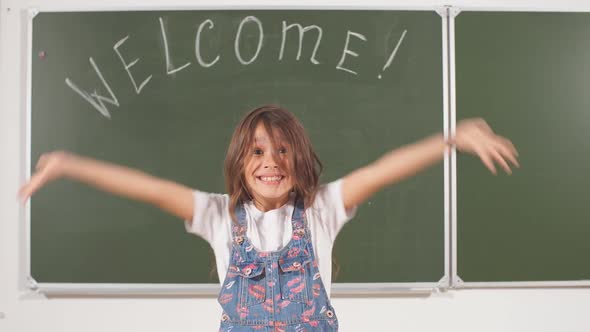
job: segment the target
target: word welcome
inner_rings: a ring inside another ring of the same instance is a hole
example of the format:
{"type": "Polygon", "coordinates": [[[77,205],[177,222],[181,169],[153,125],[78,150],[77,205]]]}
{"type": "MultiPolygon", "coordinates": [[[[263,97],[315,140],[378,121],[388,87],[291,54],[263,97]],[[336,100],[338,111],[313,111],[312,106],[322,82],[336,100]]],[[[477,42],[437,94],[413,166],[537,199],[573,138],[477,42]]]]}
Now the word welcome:
{"type": "MultiPolygon", "coordinates": [[[[264,31],[262,22],[256,16],[247,16],[241,20],[236,32],[234,42],[234,54],[239,63],[246,66],[255,62],[263,47],[264,31]],[[243,38],[243,28],[247,25],[255,25],[258,31],[258,38],[256,50],[251,56],[244,56],[240,50],[240,44],[243,38]]],[[[69,78],[65,78],[65,83],[105,117],[110,119],[111,115],[105,103],[120,107],[119,101],[94,60],[91,56],[89,62],[106,90],[109,96],[100,95],[96,89],[90,93],[81,89],[69,78]]],[[[291,29],[297,29],[299,40],[298,49],[296,60],[300,61],[303,45],[304,36],[309,32],[315,31],[315,44],[310,57],[310,62],[315,65],[320,64],[316,56],[323,34],[323,29],[317,25],[302,26],[299,22],[289,24],[282,20],[282,34],[281,45],[278,57],[279,62],[283,59],[285,46],[287,38],[287,32],[291,29]]],[[[120,49],[130,37],[126,36],[114,44],[113,49],[124,68],[137,95],[139,95],[151,79],[152,75],[147,76],[138,84],[136,78],[131,71],[132,67],[139,63],[140,57],[128,62],[120,49]]],[[[214,22],[210,19],[206,19],[199,25],[195,37],[195,45],[194,49],[196,62],[203,68],[210,68],[216,65],[220,59],[220,55],[205,59],[201,53],[201,38],[205,33],[205,29],[210,30],[215,28],[214,22]]],[[[351,49],[350,42],[352,37],[366,43],[367,39],[363,34],[348,30],[341,56],[335,68],[353,75],[357,75],[356,71],[349,67],[346,63],[348,57],[359,57],[358,53],[351,49]]],[[[166,62],[166,75],[172,75],[190,66],[192,62],[187,62],[180,66],[176,67],[171,63],[166,30],[161,16],[159,22],[164,45],[164,54],[166,62]]],[[[397,52],[405,37],[408,30],[404,30],[382,69],[382,73],[390,66],[397,52]]],[[[377,78],[382,78],[380,73],[377,78]]]]}

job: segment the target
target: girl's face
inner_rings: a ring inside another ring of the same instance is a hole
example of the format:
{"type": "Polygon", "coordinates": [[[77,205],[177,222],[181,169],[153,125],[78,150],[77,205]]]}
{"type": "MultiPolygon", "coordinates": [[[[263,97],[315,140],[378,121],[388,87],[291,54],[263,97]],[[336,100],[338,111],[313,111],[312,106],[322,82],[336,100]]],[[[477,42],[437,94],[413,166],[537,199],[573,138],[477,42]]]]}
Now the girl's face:
{"type": "Polygon", "coordinates": [[[289,151],[289,146],[281,139],[276,142],[277,146],[273,146],[269,134],[262,123],[259,123],[256,128],[254,138],[254,143],[250,150],[245,167],[245,178],[246,184],[257,208],[262,211],[266,211],[278,208],[285,204],[289,198],[289,193],[293,187],[293,178],[290,170],[289,155],[293,152],[289,151]],[[277,163],[279,159],[286,167],[283,168],[277,163]]]}

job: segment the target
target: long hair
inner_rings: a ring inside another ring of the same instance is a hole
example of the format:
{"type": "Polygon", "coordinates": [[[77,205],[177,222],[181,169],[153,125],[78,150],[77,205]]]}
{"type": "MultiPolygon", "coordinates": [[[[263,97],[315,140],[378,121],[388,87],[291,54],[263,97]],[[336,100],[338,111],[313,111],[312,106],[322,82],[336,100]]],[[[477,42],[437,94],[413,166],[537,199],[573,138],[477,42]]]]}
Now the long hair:
{"type": "MultiPolygon", "coordinates": [[[[305,207],[310,207],[315,198],[319,184],[319,177],[323,167],[311,144],[310,140],[304,128],[297,118],[285,109],[275,105],[265,105],[251,111],[243,117],[234,130],[226,155],[224,166],[224,172],[227,192],[230,198],[229,211],[233,221],[237,221],[235,211],[237,204],[253,199],[245,183],[245,167],[252,151],[255,129],[261,122],[269,134],[272,146],[277,146],[276,141],[283,140],[289,145],[289,172],[293,179],[295,194],[304,199],[305,207]]],[[[275,160],[282,167],[286,167],[283,161],[275,160]]]]}

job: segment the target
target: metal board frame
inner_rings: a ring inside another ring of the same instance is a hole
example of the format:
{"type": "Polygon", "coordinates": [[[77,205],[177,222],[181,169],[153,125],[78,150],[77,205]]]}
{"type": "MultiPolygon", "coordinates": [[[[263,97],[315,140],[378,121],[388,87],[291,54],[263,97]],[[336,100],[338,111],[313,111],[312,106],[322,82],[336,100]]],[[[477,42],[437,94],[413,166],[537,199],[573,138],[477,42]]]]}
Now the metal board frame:
{"type": "MultiPolygon", "coordinates": [[[[439,7],[427,6],[327,6],[323,5],[315,6],[175,6],[102,6],[96,5],[80,7],[43,5],[27,10],[26,17],[27,52],[26,97],[25,172],[27,178],[31,176],[31,133],[32,59],[33,21],[36,15],[42,12],[136,11],[177,10],[341,10],[379,10],[402,11],[434,11],[441,17],[442,35],[442,55],[443,99],[442,112],[444,137],[448,138],[455,123],[449,112],[451,107],[450,94],[452,81],[449,77],[451,61],[449,54],[450,41],[449,34],[449,13],[452,7],[446,6],[439,7]]],[[[23,275],[30,290],[50,295],[186,295],[190,294],[205,295],[218,295],[220,288],[220,284],[119,284],[99,283],[95,284],[79,283],[49,283],[37,282],[31,275],[31,237],[30,200],[28,200],[24,208],[26,243],[26,269],[23,275]]],[[[427,293],[443,291],[451,287],[450,264],[451,203],[451,178],[455,171],[451,167],[451,154],[446,153],[444,159],[444,273],[438,282],[408,283],[332,283],[332,292],[333,296],[352,295],[376,295],[406,293],[427,293]]]]}
{"type": "MultiPolygon", "coordinates": [[[[562,281],[549,280],[545,281],[528,281],[500,282],[496,281],[484,282],[475,282],[463,281],[457,272],[457,199],[456,190],[457,186],[456,165],[456,151],[453,151],[451,158],[452,167],[451,168],[452,173],[451,194],[451,235],[452,241],[451,256],[451,284],[450,288],[455,289],[484,288],[544,288],[567,287],[586,287],[590,286],[590,280],[562,281]]],[[[553,7],[524,7],[520,8],[508,7],[451,7],[449,14],[449,56],[450,84],[451,88],[450,95],[451,134],[455,135],[456,113],[455,48],[455,19],[462,12],[468,11],[473,12],[558,12],[563,13],[572,12],[590,12],[590,8],[571,9],[560,6],[553,7]]]]}

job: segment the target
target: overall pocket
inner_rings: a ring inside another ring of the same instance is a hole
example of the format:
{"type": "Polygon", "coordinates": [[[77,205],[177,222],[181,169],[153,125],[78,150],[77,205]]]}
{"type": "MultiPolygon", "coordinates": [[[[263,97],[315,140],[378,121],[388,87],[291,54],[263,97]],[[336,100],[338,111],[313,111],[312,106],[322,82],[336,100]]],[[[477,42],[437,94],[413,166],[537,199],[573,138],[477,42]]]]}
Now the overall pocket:
{"type": "Polygon", "coordinates": [[[264,264],[262,263],[243,263],[237,266],[238,270],[236,272],[241,280],[239,300],[240,307],[246,307],[264,302],[266,299],[266,278],[264,264]]]}
{"type": "Polygon", "coordinates": [[[307,256],[298,256],[290,258],[280,258],[279,263],[280,270],[279,276],[281,288],[281,296],[283,300],[288,300],[292,302],[307,302],[309,298],[308,294],[310,281],[308,281],[311,270],[310,268],[311,264],[311,257],[307,256]]]}

